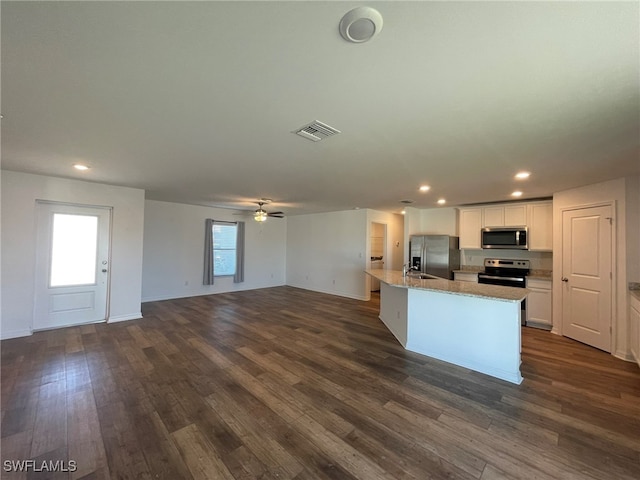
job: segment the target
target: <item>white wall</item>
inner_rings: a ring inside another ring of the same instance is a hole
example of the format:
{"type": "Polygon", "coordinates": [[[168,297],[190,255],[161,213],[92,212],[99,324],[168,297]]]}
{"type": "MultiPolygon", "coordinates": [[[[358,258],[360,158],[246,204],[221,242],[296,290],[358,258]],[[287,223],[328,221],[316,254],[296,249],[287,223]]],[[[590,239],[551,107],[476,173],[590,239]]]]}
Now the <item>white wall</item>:
{"type": "Polygon", "coordinates": [[[291,286],[363,300],[367,300],[370,294],[365,272],[367,265],[367,244],[369,240],[369,222],[367,209],[336,212],[305,215],[288,217],[287,222],[286,283],[291,286]]]}
{"type": "Polygon", "coordinates": [[[419,209],[412,207],[405,207],[404,223],[405,239],[408,245],[410,235],[431,234],[436,235],[440,234],[445,235],[458,236],[458,209],[451,207],[445,207],[426,209],[419,209]]]}
{"type": "MultiPolygon", "coordinates": [[[[404,262],[404,218],[402,215],[372,210],[367,210],[368,227],[371,228],[372,222],[377,224],[386,225],[386,256],[384,259],[384,268],[392,270],[401,270],[404,262]]],[[[368,241],[366,258],[370,260],[371,254],[371,245],[368,241]]],[[[366,237],[370,239],[370,234],[366,237]]],[[[371,266],[368,262],[367,267],[371,266]]]]}
{"type": "Polygon", "coordinates": [[[627,218],[626,205],[626,182],[624,178],[600,183],[556,193],[553,200],[553,250],[555,254],[553,260],[553,331],[561,334],[562,304],[562,266],[563,262],[562,247],[562,211],[571,208],[609,202],[614,203],[615,219],[614,224],[616,237],[615,250],[615,266],[616,272],[613,284],[615,296],[612,300],[613,313],[612,317],[613,337],[612,354],[620,358],[630,359],[629,347],[627,339],[628,323],[627,294],[627,241],[626,222],[627,218]]]}
{"type": "Polygon", "coordinates": [[[285,285],[286,238],[287,219],[270,218],[264,223],[255,222],[251,216],[237,216],[233,210],[147,200],[145,204],[142,297],[144,301],[158,300],[285,285]],[[221,221],[245,221],[245,282],[234,284],[232,277],[216,277],[214,285],[202,285],[205,221],[206,217],[221,221]]]}
{"type": "Polygon", "coordinates": [[[440,208],[423,209],[420,212],[420,230],[414,233],[420,234],[443,235],[458,236],[458,208],[440,208]]]}
{"type": "Polygon", "coordinates": [[[626,213],[627,251],[627,282],[640,282],[640,176],[626,177],[626,213]]]}
{"type": "Polygon", "coordinates": [[[2,250],[1,288],[2,306],[0,338],[30,335],[33,322],[33,306],[35,291],[36,226],[35,213],[37,200],[100,206],[109,206],[113,208],[112,227],[109,321],[141,318],[142,244],[143,238],[144,190],[6,171],[2,172],[1,246],[2,250]]]}
{"type": "Polygon", "coordinates": [[[458,209],[451,207],[443,207],[427,209],[419,209],[412,207],[406,207],[404,218],[404,263],[408,260],[409,254],[408,246],[411,235],[430,234],[436,235],[440,234],[444,235],[459,236],[458,221],[458,209]]]}

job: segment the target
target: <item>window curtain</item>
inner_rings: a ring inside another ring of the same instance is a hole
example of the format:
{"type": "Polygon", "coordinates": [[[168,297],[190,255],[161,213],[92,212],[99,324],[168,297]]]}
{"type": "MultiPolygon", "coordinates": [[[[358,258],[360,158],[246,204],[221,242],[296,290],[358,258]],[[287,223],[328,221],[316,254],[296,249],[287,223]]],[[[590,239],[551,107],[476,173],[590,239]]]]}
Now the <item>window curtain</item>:
{"type": "Polygon", "coordinates": [[[245,222],[239,221],[237,224],[236,251],[236,271],[234,277],[234,283],[240,283],[244,281],[244,271],[245,229],[245,222]]]}
{"type": "Polygon", "coordinates": [[[214,285],[214,266],[213,243],[213,227],[214,219],[205,219],[205,231],[204,254],[204,264],[203,285],[214,285]]]}

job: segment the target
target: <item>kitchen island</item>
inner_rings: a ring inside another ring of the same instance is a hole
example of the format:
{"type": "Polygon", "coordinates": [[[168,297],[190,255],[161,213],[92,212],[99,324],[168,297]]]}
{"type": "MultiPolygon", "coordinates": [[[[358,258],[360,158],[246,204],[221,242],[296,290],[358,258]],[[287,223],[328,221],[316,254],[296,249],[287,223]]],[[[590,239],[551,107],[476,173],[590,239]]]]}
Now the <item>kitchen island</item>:
{"type": "Polygon", "coordinates": [[[528,295],[526,289],[447,280],[435,277],[423,279],[413,276],[405,276],[398,271],[372,269],[365,272],[381,282],[380,297],[380,318],[402,345],[408,350],[461,366],[517,384],[522,382],[520,371],[521,333],[520,329],[521,301],[528,295]]]}

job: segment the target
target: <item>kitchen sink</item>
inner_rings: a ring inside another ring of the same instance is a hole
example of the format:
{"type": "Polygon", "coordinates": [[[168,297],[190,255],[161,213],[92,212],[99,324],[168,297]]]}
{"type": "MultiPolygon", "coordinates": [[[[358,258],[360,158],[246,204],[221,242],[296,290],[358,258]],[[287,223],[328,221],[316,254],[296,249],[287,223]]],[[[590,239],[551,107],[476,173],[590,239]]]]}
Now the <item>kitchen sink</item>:
{"type": "Polygon", "coordinates": [[[427,274],[410,274],[412,273],[408,274],[409,277],[419,279],[425,280],[426,279],[438,279],[440,278],[427,274]]]}

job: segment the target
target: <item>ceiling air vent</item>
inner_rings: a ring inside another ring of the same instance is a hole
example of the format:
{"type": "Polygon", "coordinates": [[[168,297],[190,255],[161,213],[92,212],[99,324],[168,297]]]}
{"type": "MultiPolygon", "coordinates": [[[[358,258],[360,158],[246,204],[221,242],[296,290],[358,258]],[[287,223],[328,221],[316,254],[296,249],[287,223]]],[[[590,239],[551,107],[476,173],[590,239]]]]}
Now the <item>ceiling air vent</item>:
{"type": "Polygon", "coordinates": [[[321,122],[317,120],[300,128],[293,132],[294,133],[302,137],[315,142],[319,141],[333,135],[341,133],[340,131],[332,127],[321,122]]]}

